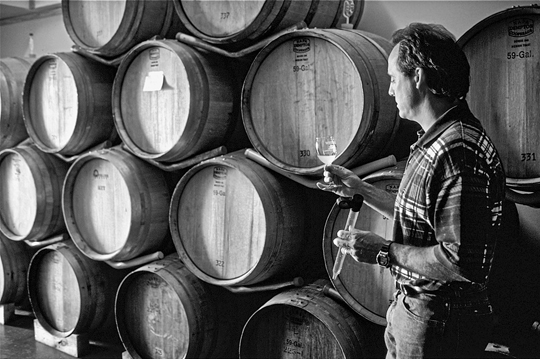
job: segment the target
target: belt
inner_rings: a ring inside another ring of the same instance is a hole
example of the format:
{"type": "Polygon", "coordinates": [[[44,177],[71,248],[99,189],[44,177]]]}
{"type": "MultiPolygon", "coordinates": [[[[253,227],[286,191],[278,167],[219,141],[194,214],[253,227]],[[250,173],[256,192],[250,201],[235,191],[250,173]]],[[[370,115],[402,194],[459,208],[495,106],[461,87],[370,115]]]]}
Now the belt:
{"type": "Polygon", "coordinates": [[[415,296],[419,294],[431,294],[449,298],[468,298],[482,296],[487,293],[487,288],[485,284],[464,282],[454,282],[448,283],[433,291],[425,290],[419,288],[415,288],[409,285],[403,284],[396,281],[396,289],[408,296],[415,296]]]}

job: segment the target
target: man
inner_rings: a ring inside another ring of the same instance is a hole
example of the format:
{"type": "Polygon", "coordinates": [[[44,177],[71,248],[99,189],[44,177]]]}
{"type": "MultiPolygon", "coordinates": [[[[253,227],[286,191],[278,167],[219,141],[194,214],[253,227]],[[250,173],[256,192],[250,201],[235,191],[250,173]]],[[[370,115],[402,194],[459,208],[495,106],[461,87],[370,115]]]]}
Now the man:
{"type": "Polygon", "coordinates": [[[335,165],[325,167],[325,183],[334,181],[338,188],[319,183],[319,188],[333,192],[341,196],[351,197],[356,193],[363,195],[365,203],[389,218],[394,218],[394,239],[389,241],[371,232],[359,230],[339,231],[334,244],[341,247],[357,261],[381,265],[388,268],[396,279],[397,291],[387,313],[387,326],[385,332],[387,358],[456,357],[476,358],[483,355],[492,325],[492,311],[486,287],[502,213],[505,179],[501,163],[496,150],[479,122],[469,110],[465,97],[469,88],[469,65],[465,55],[456,43],[454,36],[441,26],[415,23],[395,32],[392,39],[395,46],[388,58],[388,73],[390,77],[389,94],[395,98],[400,117],[420,123],[419,140],[412,146],[397,197],[364,182],[349,170],[335,165]]]}

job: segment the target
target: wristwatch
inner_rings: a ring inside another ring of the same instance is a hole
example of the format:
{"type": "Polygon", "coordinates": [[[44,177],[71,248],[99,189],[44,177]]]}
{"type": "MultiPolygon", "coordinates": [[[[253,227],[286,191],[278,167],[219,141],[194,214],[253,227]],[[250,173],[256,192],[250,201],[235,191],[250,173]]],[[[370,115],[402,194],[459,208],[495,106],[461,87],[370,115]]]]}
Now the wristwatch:
{"type": "Polygon", "coordinates": [[[391,243],[392,242],[388,243],[385,243],[380,250],[376,257],[376,262],[381,266],[385,268],[391,267],[390,266],[390,261],[389,250],[391,243]]]}

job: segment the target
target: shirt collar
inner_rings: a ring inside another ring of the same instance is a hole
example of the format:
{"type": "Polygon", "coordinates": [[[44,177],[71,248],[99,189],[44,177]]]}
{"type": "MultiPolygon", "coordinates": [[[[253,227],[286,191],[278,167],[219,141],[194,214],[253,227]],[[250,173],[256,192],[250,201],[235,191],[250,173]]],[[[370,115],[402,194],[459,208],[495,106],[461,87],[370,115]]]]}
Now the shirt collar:
{"type": "Polygon", "coordinates": [[[414,147],[426,147],[458,119],[457,114],[461,112],[461,110],[468,109],[468,105],[465,101],[461,101],[460,103],[452,107],[439,117],[431,127],[426,131],[422,130],[422,129],[417,132],[419,138],[414,147]]]}

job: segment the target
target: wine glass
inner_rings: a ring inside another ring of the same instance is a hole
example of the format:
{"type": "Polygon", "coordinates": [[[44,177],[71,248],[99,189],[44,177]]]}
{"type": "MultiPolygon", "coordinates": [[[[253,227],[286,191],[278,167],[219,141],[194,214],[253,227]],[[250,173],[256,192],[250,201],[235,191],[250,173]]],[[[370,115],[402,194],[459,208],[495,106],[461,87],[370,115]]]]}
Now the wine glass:
{"type": "Polygon", "coordinates": [[[337,148],[336,143],[334,137],[330,135],[331,136],[316,137],[316,149],[317,155],[320,161],[329,166],[335,159],[337,155],[337,148]]]}
{"type": "MultiPolygon", "coordinates": [[[[316,137],[316,152],[319,159],[322,162],[326,165],[330,165],[335,159],[337,155],[337,148],[335,138],[331,135],[326,136],[316,137]]],[[[337,188],[341,185],[337,185],[332,182],[328,183],[329,189],[337,188]]]]}

